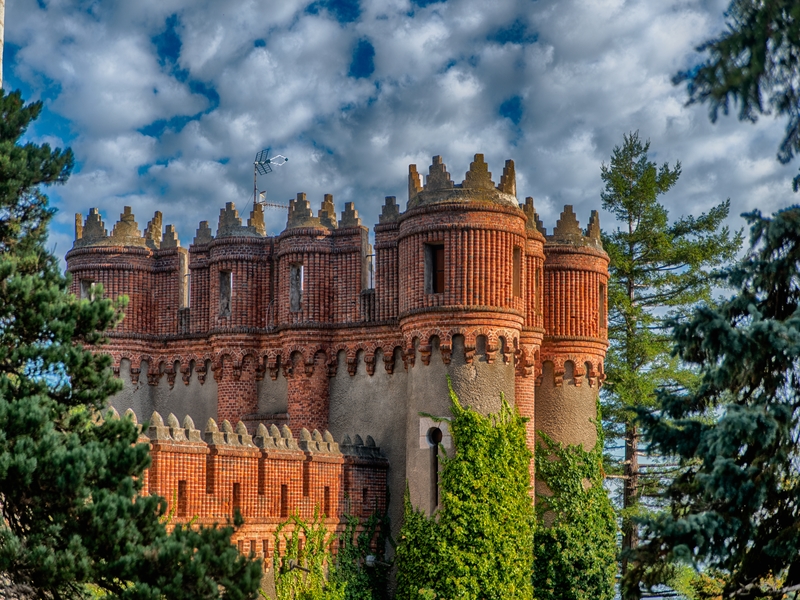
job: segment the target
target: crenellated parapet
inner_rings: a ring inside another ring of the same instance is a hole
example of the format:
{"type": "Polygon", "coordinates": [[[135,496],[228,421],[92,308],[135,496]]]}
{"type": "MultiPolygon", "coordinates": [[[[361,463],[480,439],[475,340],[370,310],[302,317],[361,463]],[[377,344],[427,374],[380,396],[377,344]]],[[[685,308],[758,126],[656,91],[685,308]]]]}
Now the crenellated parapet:
{"type": "Polygon", "coordinates": [[[434,156],[423,186],[416,165],[409,165],[409,188],[408,209],[435,203],[475,201],[489,201],[518,207],[516,196],[516,184],[514,162],[507,159],[499,185],[495,185],[483,154],[476,154],[461,184],[454,183],[441,156],[434,156]]]}
{"type": "MultiPolygon", "coordinates": [[[[186,416],[181,424],[173,413],[165,419],[155,411],[141,432],[140,441],[150,444],[152,463],[145,476],[147,493],[163,496],[176,522],[212,523],[232,516],[237,508],[246,519],[246,523],[236,534],[248,540],[252,535],[272,535],[277,525],[293,513],[308,519],[318,510],[325,514],[330,527],[335,529],[344,523],[345,513],[360,515],[370,506],[385,510],[387,461],[371,437],[364,443],[358,435],[353,442],[347,435],[339,445],[328,432],[302,430],[298,440],[287,427],[259,425],[252,437],[241,421],[234,427],[226,419],[219,425],[210,418],[203,432],[197,430],[191,417],[186,416]],[[346,498],[357,497],[368,502],[348,505],[346,498]]],[[[137,421],[131,411],[124,416],[137,421]]]]}

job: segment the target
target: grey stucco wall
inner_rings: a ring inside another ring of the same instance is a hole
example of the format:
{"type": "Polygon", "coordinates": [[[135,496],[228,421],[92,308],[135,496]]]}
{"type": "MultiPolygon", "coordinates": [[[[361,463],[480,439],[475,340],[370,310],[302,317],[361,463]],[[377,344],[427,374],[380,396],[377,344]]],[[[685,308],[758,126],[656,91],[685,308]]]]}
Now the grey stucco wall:
{"type": "Polygon", "coordinates": [[[188,385],[184,384],[180,372],[176,376],[174,386],[170,389],[166,375],[162,375],[157,386],[149,386],[147,377],[149,366],[147,362],[143,360],[138,384],[132,384],[130,378],[130,361],[123,359],[120,365],[120,378],[123,383],[123,390],[109,399],[109,403],[122,415],[129,407],[133,410],[140,422],[149,419],[154,411],[158,411],[164,418],[172,412],[182,421],[185,415],[190,415],[199,429],[203,430],[208,418],[217,418],[217,385],[211,373],[210,364],[207,364],[207,378],[202,385],[193,369],[188,385]]]}
{"type": "MultiPolygon", "coordinates": [[[[408,433],[406,444],[406,473],[412,505],[430,512],[434,506],[434,485],[432,453],[431,447],[425,438],[426,431],[433,425],[421,413],[448,418],[452,416],[447,380],[449,374],[455,392],[463,406],[468,406],[484,414],[499,412],[501,404],[501,391],[512,406],[514,401],[515,377],[513,361],[504,364],[502,356],[499,352],[493,363],[489,365],[483,345],[479,346],[470,364],[466,363],[463,338],[457,335],[453,341],[450,365],[444,364],[437,340],[433,340],[432,352],[429,365],[423,365],[418,351],[414,366],[409,370],[408,383],[408,412],[406,416],[406,426],[408,433]]],[[[449,454],[455,451],[449,439],[449,432],[445,431],[444,444],[449,454]]]]}
{"type": "Polygon", "coordinates": [[[286,379],[283,375],[282,369],[278,369],[278,377],[273,381],[268,372],[262,380],[257,382],[258,406],[258,414],[266,414],[285,413],[288,409],[288,383],[286,379]]]}
{"type": "Polygon", "coordinates": [[[147,374],[149,367],[147,360],[142,362],[140,376],[137,384],[132,384],[130,375],[131,361],[123,358],[120,363],[119,377],[123,385],[122,390],[109,398],[108,403],[122,415],[129,408],[133,410],[139,422],[149,419],[155,409],[152,397],[152,388],[148,384],[147,374]]]}
{"type": "Polygon", "coordinates": [[[596,403],[599,391],[597,386],[590,387],[584,377],[580,387],[575,386],[572,363],[567,362],[563,379],[563,385],[556,387],[554,381],[554,365],[550,362],[545,362],[543,366],[542,384],[535,391],[535,403],[534,422],[536,431],[542,431],[555,440],[567,445],[582,444],[585,450],[591,450],[597,442],[597,429],[593,421],[596,417],[596,403]]]}
{"type": "Polygon", "coordinates": [[[358,434],[364,439],[370,434],[390,462],[388,480],[391,492],[389,511],[395,537],[399,531],[403,512],[402,505],[403,491],[405,487],[405,456],[406,434],[405,426],[407,374],[404,368],[401,354],[398,349],[395,354],[394,373],[390,374],[385,371],[383,360],[376,360],[374,373],[371,377],[367,372],[363,357],[359,355],[356,375],[350,376],[348,372],[345,352],[339,352],[336,376],[330,380],[330,406],[329,429],[336,440],[341,441],[345,436],[358,434]]]}

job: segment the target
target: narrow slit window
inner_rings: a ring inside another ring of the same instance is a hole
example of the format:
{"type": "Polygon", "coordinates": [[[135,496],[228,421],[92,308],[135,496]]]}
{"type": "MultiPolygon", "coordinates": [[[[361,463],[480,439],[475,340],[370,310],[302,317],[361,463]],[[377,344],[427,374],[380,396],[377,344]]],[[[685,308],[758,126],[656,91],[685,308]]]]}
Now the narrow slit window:
{"type": "Polygon", "coordinates": [[[439,445],[442,441],[443,437],[443,431],[438,427],[433,427],[428,432],[428,440],[431,447],[431,514],[438,509],[439,505],[439,445]]]}
{"type": "Polygon", "coordinates": [[[431,294],[443,293],[445,290],[445,253],[444,244],[425,244],[425,292],[431,294]]]}
{"type": "Polygon", "coordinates": [[[326,486],[324,488],[324,496],[323,511],[326,517],[331,517],[330,487],[326,486]]]}
{"type": "Polygon", "coordinates": [[[288,495],[288,485],[282,483],[280,490],[280,517],[285,518],[289,516],[288,495]]]}
{"type": "Polygon", "coordinates": [[[267,539],[263,539],[262,542],[262,549],[263,555],[265,558],[269,558],[269,540],[267,539]]]}
{"type": "Polygon", "coordinates": [[[537,267],[535,271],[536,277],[534,285],[535,285],[535,301],[536,305],[535,309],[537,313],[541,313],[543,311],[542,300],[542,287],[543,283],[542,276],[542,272],[540,267],[537,267]]]}
{"type": "Polygon", "coordinates": [[[304,497],[308,497],[310,494],[310,466],[308,462],[303,462],[303,471],[302,492],[304,497]]]}
{"type": "Polygon", "coordinates": [[[241,510],[241,492],[240,483],[233,483],[232,494],[232,507],[234,511],[241,510]]]}
{"type": "Polygon", "coordinates": [[[177,275],[179,279],[178,283],[179,295],[179,308],[189,308],[189,282],[188,261],[188,257],[186,253],[179,253],[179,269],[177,275]]]}
{"type": "Polygon", "coordinates": [[[293,312],[300,312],[302,308],[304,285],[304,267],[302,263],[294,263],[290,265],[290,310],[293,312]]]}
{"type": "Polygon", "coordinates": [[[233,283],[233,275],[231,271],[220,271],[219,276],[219,317],[229,317],[231,314],[231,303],[233,283]]]}
{"type": "Polygon", "coordinates": [[[178,480],[177,501],[177,517],[184,517],[188,515],[188,486],[186,480],[178,480]]]}
{"type": "Polygon", "coordinates": [[[520,247],[514,247],[513,252],[513,295],[516,297],[522,297],[522,253],[520,247]]]}
{"type": "Polygon", "coordinates": [[[206,494],[213,494],[215,490],[215,467],[213,457],[209,454],[206,459],[206,494]]]}
{"type": "Polygon", "coordinates": [[[599,323],[601,328],[607,328],[607,312],[606,289],[606,285],[602,282],[599,286],[599,323]]]}

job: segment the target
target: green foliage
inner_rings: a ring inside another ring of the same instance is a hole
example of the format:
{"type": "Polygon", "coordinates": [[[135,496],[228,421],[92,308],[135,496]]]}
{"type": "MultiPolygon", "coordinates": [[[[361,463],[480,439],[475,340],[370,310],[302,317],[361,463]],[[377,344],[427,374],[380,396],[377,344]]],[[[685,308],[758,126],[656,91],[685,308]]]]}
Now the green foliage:
{"type": "Polygon", "coordinates": [[[397,588],[395,600],[416,600],[433,594],[432,588],[437,581],[444,578],[445,566],[439,561],[440,543],[439,524],[434,518],[430,518],[411,504],[408,489],[404,496],[404,519],[400,534],[395,560],[397,567],[397,588]]]}
{"type": "MultiPolygon", "coordinates": [[[[709,104],[711,121],[715,122],[720,110],[727,116],[731,103],[739,105],[739,119],[755,122],[759,115],[774,113],[780,117],[788,117],[785,135],[779,147],[778,160],[786,165],[800,149],[800,82],[797,77],[797,66],[800,62],[800,4],[794,0],[732,0],[726,13],[726,27],[721,35],[702,44],[696,50],[707,54],[705,62],[676,75],[672,82],[677,84],[686,81],[688,85],[689,103],[705,103],[709,104]]],[[[793,179],[793,191],[800,189],[800,174],[793,179]]]]}
{"type": "Polygon", "coordinates": [[[800,496],[800,286],[800,207],[792,207],[765,219],[758,211],[745,216],[751,224],[751,251],[742,261],[724,271],[720,280],[738,290],[735,296],[717,306],[698,307],[688,320],[672,322],[678,357],[700,369],[700,383],[694,390],[660,393],[657,410],[639,412],[648,441],[661,452],[679,456],[686,469],[666,490],[670,510],[645,520],[645,540],[625,581],[627,598],[640,598],[640,583],[648,586],[663,580],[663,565],[674,561],[717,570],[725,576],[723,595],[782,597],[783,593],[800,590],[800,517],[797,500],[800,496]]]}
{"type": "Polygon", "coordinates": [[[141,600],[196,598],[245,598],[253,596],[260,578],[260,566],[240,556],[230,542],[233,527],[195,530],[178,525],[170,535],[159,519],[167,507],[162,497],[139,497],[142,473],[149,463],[148,446],[135,443],[139,433],[130,419],[108,419],[98,424],[95,418],[109,396],[121,387],[109,368],[111,358],[91,352],[104,342],[103,332],[116,323],[124,303],[104,300],[98,287],[96,300],[78,300],[68,292],[68,279],[61,275],[56,259],[44,249],[47,223],[53,214],[38,186],[66,181],[72,166],[72,153],[32,144],[18,145],[19,138],[42,108],[38,103],[23,107],[19,92],[0,96],[0,508],[0,571],[16,584],[29,584],[39,597],[76,598],[90,594],[89,585],[111,597],[141,600]]]}
{"type": "Polygon", "coordinates": [[[457,453],[452,457],[442,456],[441,491],[441,509],[430,518],[413,508],[406,495],[405,518],[397,551],[398,585],[396,599],[424,598],[493,599],[532,598],[531,574],[533,563],[532,542],[535,517],[530,496],[529,463],[532,456],[526,445],[526,421],[503,400],[500,413],[486,417],[462,405],[450,387],[452,418],[450,430],[457,453]]]}
{"type": "Polygon", "coordinates": [[[323,517],[317,511],[310,523],[294,515],[278,527],[275,536],[275,548],[285,548],[281,557],[276,553],[273,559],[277,600],[378,600],[385,595],[387,577],[390,565],[383,563],[368,568],[365,563],[368,554],[383,556],[372,550],[373,546],[378,550],[384,547],[389,524],[387,515],[373,514],[363,525],[357,517],[347,516],[347,525],[340,537],[329,534],[323,517]],[[341,544],[334,559],[331,549],[339,540],[341,544]]]}
{"type": "Polygon", "coordinates": [[[275,585],[278,600],[290,600],[343,599],[345,594],[336,586],[327,586],[326,572],[331,556],[330,547],[334,540],[327,530],[324,519],[316,510],[313,519],[309,524],[296,516],[292,516],[285,522],[280,524],[275,534],[273,565],[275,576],[275,585]],[[283,548],[283,554],[279,555],[278,548],[283,548]]]}
{"type": "Polygon", "coordinates": [[[598,431],[598,442],[594,449],[587,451],[578,445],[564,447],[540,432],[542,440],[535,455],[537,480],[547,485],[550,494],[537,494],[536,512],[540,524],[534,535],[534,566],[533,575],[534,593],[537,600],[609,600],[613,598],[617,568],[617,531],[615,514],[607,493],[603,486],[602,451],[602,432],[598,431]]]}
{"type": "Polygon", "coordinates": [[[723,600],[724,578],[714,571],[698,572],[686,565],[675,565],[673,571],[667,579],[666,584],[688,600],[723,600]]]}
{"type": "Polygon", "coordinates": [[[334,566],[329,575],[329,582],[344,586],[344,600],[379,600],[385,596],[390,565],[380,559],[372,567],[365,567],[368,555],[372,555],[378,559],[382,558],[383,550],[389,537],[389,522],[388,515],[375,513],[363,525],[357,517],[348,516],[345,530],[340,537],[341,543],[335,559],[334,566]]]}
{"type": "Polygon", "coordinates": [[[666,318],[682,315],[699,302],[710,300],[711,286],[710,271],[734,257],[741,244],[741,233],[732,235],[723,223],[729,212],[729,202],[722,203],[699,217],[683,217],[671,222],[667,210],[657,199],[675,185],[680,174],[680,164],[659,166],[648,159],[649,143],[640,140],[638,131],[624,136],[623,145],[614,148],[610,165],[603,165],[601,175],[606,187],[602,195],[603,207],[614,215],[619,223],[616,230],[604,233],[603,245],[610,258],[608,298],[610,347],[605,363],[607,378],[603,393],[606,438],[611,442],[625,441],[624,461],[611,460],[610,472],[626,476],[622,502],[625,510],[623,547],[635,547],[637,533],[628,516],[640,513],[639,498],[659,496],[662,476],[647,477],[640,474],[638,436],[634,418],[636,407],[653,407],[656,402],[656,389],[666,387],[673,389],[693,387],[696,375],[671,355],[672,343],[666,323],[666,318]]]}

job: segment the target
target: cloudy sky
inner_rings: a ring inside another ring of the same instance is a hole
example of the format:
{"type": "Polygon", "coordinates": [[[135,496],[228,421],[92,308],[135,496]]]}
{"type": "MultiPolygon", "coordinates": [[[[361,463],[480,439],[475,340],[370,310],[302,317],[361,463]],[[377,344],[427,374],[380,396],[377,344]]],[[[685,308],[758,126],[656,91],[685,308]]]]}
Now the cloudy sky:
{"type": "MultiPolygon", "coordinates": [[[[199,220],[209,220],[215,229],[219,208],[232,200],[243,214],[251,209],[253,156],[265,147],[291,161],[258,181],[272,202],[285,203],[299,191],[307,192],[316,211],[324,193],[333,193],[338,211],[353,200],[366,226],[374,225],[385,195],[394,195],[405,206],[409,162],[426,172],[432,155],[442,155],[454,180],[460,183],[474,153],[483,152],[497,182],[506,158],[516,160],[518,197],[532,196],[549,231],[564,204],[573,204],[584,226],[591,209],[600,207],[600,168],[625,133],[636,130],[651,141],[651,158],[660,163],[681,161],[684,175],[664,200],[673,216],[699,213],[730,197],[733,227],[741,227],[740,213],[756,207],[768,212],[798,201],[790,186],[798,165],[781,166],[775,158],[785,123],[767,118],[754,125],[728,117],[711,125],[705,106],[685,107],[685,88],[671,85],[672,75],[698,61],[693,48],[722,29],[727,0],[229,0],[140,0],[134,1],[6,0],[4,86],[45,102],[45,113],[29,134],[35,140],[73,148],[78,166],[68,184],[50,193],[58,212],[51,242],[62,255],[72,245],[74,214],[99,206],[110,231],[124,204],[132,206],[141,229],[157,209],[177,227],[183,247],[190,244],[199,220]]],[[[275,208],[267,212],[269,232],[283,230],[287,213],[275,208]]]]}

